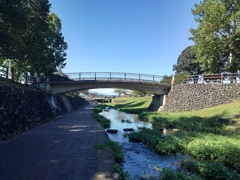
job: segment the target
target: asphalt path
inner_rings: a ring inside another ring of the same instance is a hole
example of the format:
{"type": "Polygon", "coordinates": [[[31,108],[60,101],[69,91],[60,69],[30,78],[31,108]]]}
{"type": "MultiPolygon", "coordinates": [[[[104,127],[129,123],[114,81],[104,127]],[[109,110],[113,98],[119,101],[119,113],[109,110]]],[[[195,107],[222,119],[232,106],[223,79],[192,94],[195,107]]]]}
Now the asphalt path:
{"type": "MultiPolygon", "coordinates": [[[[0,179],[3,180],[77,180],[92,180],[99,179],[97,177],[100,168],[99,153],[95,145],[106,141],[106,136],[104,130],[99,123],[94,120],[91,114],[94,105],[90,105],[59,117],[32,130],[26,132],[10,140],[0,143],[0,179]]],[[[104,175],[102,175],[103,179],[107,179],[104,175]]],[[[111,172],[102,172],[106,174],[111,172]]]]}

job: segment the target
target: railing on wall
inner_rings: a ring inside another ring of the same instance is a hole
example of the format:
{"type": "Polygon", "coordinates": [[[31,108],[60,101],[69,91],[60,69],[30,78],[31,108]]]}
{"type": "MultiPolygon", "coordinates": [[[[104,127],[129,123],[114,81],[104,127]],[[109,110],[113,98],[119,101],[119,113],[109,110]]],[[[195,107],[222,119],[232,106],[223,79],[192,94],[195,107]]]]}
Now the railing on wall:
{"type": "Polygon", "coordinates": [[[7,67],[4,66],[0,66],[0,77],[6,77],[7,79],[7,71],[8,71],[7,67]]]}
{"type": "Polygon", "coordinates": [[[192,75],[188,75],[186,79],[186,82],[190,84],[193,83],[203,83],[207,84],[212,83],[210,84],[223,83],[240,83],[240,73],[219,73],[217,74],[210,74],[192,75]]]}
{"type": "Polygon", "coordinates": [[[143,74],[131,73],[113,72],[79,72],[75,73],[64,73],[63,76],[67,77],[71,80],[78,81],[96,80],[113,81],[129,81],[146,82],[161,83],[162,79],[163,81],[163,76],[153,75],[143,74]]]}

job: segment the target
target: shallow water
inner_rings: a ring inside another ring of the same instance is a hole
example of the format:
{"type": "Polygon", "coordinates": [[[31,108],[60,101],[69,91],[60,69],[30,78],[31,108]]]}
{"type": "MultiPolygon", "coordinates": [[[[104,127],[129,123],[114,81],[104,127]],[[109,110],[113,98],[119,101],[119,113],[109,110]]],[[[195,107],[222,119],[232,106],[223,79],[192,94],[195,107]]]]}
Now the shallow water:
{"type": "Polygon", "coordinates": [[[154,179],[158,179],[160,175],[160,170],[165,167],[170,167],[176,170],[178,162],[184,157],[180,154],[168,156],[161,156],[156,153],[145,145],[141,143],[135,143],[129,142],[127,137],[123,135],[127,133],[122,129],[127,128],[132,128],[136,131],[138,131],[140,127],[152,128],[152,124],[143,122],[138,119],[138,115],[129,114],[112,109],[107,109],[100,113],[100,114],[111,121],[111,129],[118,129],[118,133],[108,133],[109,138],[113,141],[118,142],[122,147],[125,159],[124,158],[125,162],[123,163],[124,171],[127,171],[131,179],[137,179],[135,180],[146,178],[144,179],[150,178],[154,179]]]}

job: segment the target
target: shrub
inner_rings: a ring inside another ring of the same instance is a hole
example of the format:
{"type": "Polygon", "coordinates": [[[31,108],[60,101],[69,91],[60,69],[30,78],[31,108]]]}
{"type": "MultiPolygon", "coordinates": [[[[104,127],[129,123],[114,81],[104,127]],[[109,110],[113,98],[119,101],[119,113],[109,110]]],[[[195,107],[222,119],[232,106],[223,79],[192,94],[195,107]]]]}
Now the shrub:
{"type": "Polygon", "coordinates": [[[101,111],[102,113],[102,108],[105,106],[97,106],[94,110],[93,115],[104,128],[106,129],[110,127],[110,122],[111,124],[110,120],[107,119],[99,114],[101,111]]]}
{"type": "Polygon", "coordinates": [[[173,169],[169,168],[163,168],[163,169],[161,173],[161,180],[178,180],[178,175],[177,174],[173,169]]]}
{"type": "Polygon", "coordinates": [[[240,153],[239,140],[231,139],[226,137],[220,136],[217,137],[213,135],[206,135],[204,139],[204,137],[200,138],[196,138],[187,145],[187,150],[194,156],[198,159],[201,160],[210,160],[222,163],[226,166],[232,169],[237,171],[239,174],[240,170],[240,153]]]}
{"type": "Polygon", "coordinates": [[[98,114],[96,114],[94,113],[93,115],[104,128],[106,129],[110,127],[110,120],[109,120],[102,116],[98,114]]]}
{"type": "Polygon", "coordinates": [[[170,136],[166,136],[162,138],[161,141],[159,141],[155,148],[158,153],[161,154],[171,154],[176,153],[180,151],[181,151],[181,147],[177,141],[173,138],[170,136]]]}
{"type": "Polygon", "coordinates": [[[220,163],[210,162],[204,162],[206,163],[199,162],[198,165],[200,175],[207,179],[222,180],[233,180],[240,179],[240,175],[235,172],[231,170],[227,167],[220,163]]]}
{"type": "Polygon", "coordinates": [[[107,144],[107,146],[111,148],[114,153],[114,156],[117,163],[121,163],[124,162],[124,154],[123,154],[121,146],[117,143],[113,141],[109,141],[107,144]]]}
{"type": "Polygon", "coordinates": [[[128,136],[130,141],[138,142],[142,142],[151,148],[155,149],[159,154],[170,154],[175,153],[181,150],[182,148],[176,139],[172,136],[164,136],[160,131],[153,129],[143,129],[142,131],[138,132],[134,132],[129,134],[128,136]]]}
{"type": "Polygon", "coordinates": [[[113,168],[113,172],[115,172],[119,174],[119,178],[117,179],[122,180],[128,180],[129,179],[129,175],[128,172],[124,172],[123,167],[119,164],[115,164],[113,168]]]}
{"type": "Polygon", "coordinates": [[[182,161],[181,165],[181,169],[189,171],[193,173],[198,173],[198,165],[197,161],[191,160],[186,160],[182,161]]]}

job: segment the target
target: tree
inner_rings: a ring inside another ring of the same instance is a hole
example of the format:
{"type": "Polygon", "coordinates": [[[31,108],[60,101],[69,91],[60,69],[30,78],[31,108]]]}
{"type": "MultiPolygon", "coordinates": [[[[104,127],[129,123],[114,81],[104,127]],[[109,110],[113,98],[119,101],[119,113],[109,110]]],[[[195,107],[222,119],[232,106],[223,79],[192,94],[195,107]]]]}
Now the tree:
{"type": "Polygon", "coordinates": [[[169,75],[164,75],[162,81],[161,79],[161,83],[167,84],[171,84],[173,75],[167,76],[169,75]]]}
{"type": "Polygon", "coordinates": [[[202,73],[200,64],[197,61],[197,59],[195,51],[194,46],[190,46],[188,47],[182,51],[181,55],[179,56],[177,60],[177,64],[175,65],[173,65],[173,70],[177,72],[176,73],[188,72],[190,74],[200,74],[202,73]]]}
{"type": "Polygon", "coordinates": [[[20,74],[23,72],[32,71],[32,65],[34,61],[36,62],[42,59],[42,54],[44,51],[46,46],[45,41],[45,31],[48,29],[46,19],[49,13],[50,5],[47,0],[25,0],[27,1],[19,0],[9,1],[3,0],[2,5],[2,16],[4,21],[3,25],[1,29],[1,38],[3,38],[3,44],[1,44],[1,54],[3,57],[11,59],[12,65],[18,68],[16,72],[20,74]],[[12,14],[7,11],[13,12],[13,16],[12,14]]]}
{"type": "Polygon", "coordinates": [[[63,68],[63,67],[67,64],[63,62],[66,60],[66,55],[65,51],[67,48],[67,43],[65,42],[61,32],[61,22],[57,15],[53,13],[50,13],[47,18],[48,26],[47,30],[45,32],[45,42],[46,44],[44,53],[41,53],[41,60],[37,61],[31,61],[31,66],[34,73],[35,71],[38,75],[44,72],[44,76],[48,76],[52,74],[53,72],[57,72],[63,68]]]}
{"type": "Polygon", "coordinates": [[[240,67],[240,12],[240,0],[204,0],[199,3],[201,4],[196,4],[192,12],[195,17],[195,20],[198,24],[198,28],[190,30],[193,36],[191,38],[195,43],[195,48],[197,59],[201,65],[201,69],[206,72],[213,73],[218,73],[224,71],[236,72],[240,67]]]}
{"type": "Polygon", "coordinates": [[[63,68],[65,65],[64,61],[65,61],[67,45],[61,33],[61,23],[59,18],[53,13],[50,14],[50,3],[46,0],[14,0],[10,1],[6,0],[2,0],[0,3],[0,16],[4,22],[0,25],[0,58],[11,59],[12,66],[16,69],[14,71],[18,79],[23,73],[29,72],[33,75],[36,74],[44,76],[50,75],[58,68],[63,68]]]}
{"type": "Polygon", "coordinates": [[[152,93],[148,91],[144,91],[134,90],[132,92],[133,95],[142,96],[140,97],[145,96],[148,94],[152,94],[152,93]]]}
{"type": "MultiPolygon", "coordinates": [[[[188,74],[189,73],[185,71],[185,72],[176,73],[174,76],[174,81],[176,82],[173,82],[177,84],[182,83],[186,83],[188,74]]],[[[162,81],[161,79],[161,83],[169,84],[173,83],[172,81],[173,79],[173,75],[167,76],[168,75],[164,75],[162,81]]]]}
{"type": "Polygon", "coordinates": [[[119,88],[115,89],[114,88],[114,93],[118,94],[119,98],[123,93],[124,95],[128,94],[128,90],[119,88]]]}

